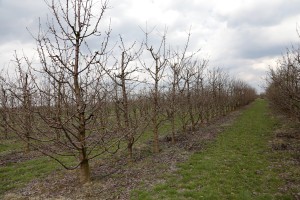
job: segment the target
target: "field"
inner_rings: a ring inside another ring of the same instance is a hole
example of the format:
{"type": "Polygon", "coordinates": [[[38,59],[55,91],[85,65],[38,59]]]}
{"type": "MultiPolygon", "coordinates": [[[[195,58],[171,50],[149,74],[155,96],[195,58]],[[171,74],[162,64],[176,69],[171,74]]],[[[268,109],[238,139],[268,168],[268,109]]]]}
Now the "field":
{"type": "Polygon", "coordinates": [[[135,162],[131,164],[126,163],[123,150],[111,158],[102,157],[92,162],[92,182],[82,186],[78,183],[75,171],[65,171],[56,163],[36,152],[25,154],[19,151],[23,145],[17,141],[1,141],[0,165],[0,193],[3,199],[25,199],[29,197],[44,199],[50,198],[93,199],[224,199],[295,199],[300,198],[300,184],[299,125],[282,118],[273,116],[270,112],[266,100],[259,99],[239,111],[232,112],[227,116],[215,120],[193,132],[178,133],[176,145],[172,145],[168,136],[170,130],[168,126],[161,128],[165,135],[160,138],[163,151],[154,155],[151,150],[151,142],[148,137],[143,138],[135,148],[135,162]]]}
{"type": "MultiPolygon", "coordinates": [[[[135,191],[133,194],[134,199],[237,199],[293,199],[293,195],[299,197],[299,191],[293,191],[299,184],[299,162],[291,157],[299,157],[299,152],[285,151],[277,151],[275,146],[277,140],[272,141],[274,134],[274,130],[279,126],[278,121],[268,114],[267,109],[266,102],[258,99],[253,105],[244,112],[234,124],[220,135],[215,142],[211,143],[206,150],[192,155],[187,162],[179,164],[179,168],[178,173],[172,175],[163,183],[157,185],[148,191],[144,190],[135,191]],[[285,184],[284,179],[282,179],[283,174],[289,174],[289,178],[294,180],[296,185],[289,191],[280,191],[279,188],[283,188],[285,184]]],[[[299,144],[293,148],[299,150],[299,144]]],[[[283,142],[277,145],[281,145],[285,143],[283,142]]]]}

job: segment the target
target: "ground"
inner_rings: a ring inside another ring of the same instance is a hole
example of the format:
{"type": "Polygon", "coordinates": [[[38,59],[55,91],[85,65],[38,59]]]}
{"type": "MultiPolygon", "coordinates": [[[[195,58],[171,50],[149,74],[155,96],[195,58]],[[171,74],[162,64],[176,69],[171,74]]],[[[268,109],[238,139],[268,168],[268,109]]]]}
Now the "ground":
{"type": "MultiPolygon", "coordinates": [[[[56,170],[46,177],[35,179],[29,183],[24,187],[7,191],[3,197],[5,199],[131,199],[149,199],[158,192],[162,194],[166,191],[169,192],[167,188],[174,187],[175,193],[179,191],[188,194],[187,187],[191,190],[203,190],[203,186],[194,182],[184,180],[184,175],[189,175],[186,170],[190,170],[192,165],[197,166],[194,162],[199,163],[199,159],[203,159],[203,155],[210,155],[211,149],[217,149],[218,142],[234,124],[238,120],[247,112],[253,108],[252,104],[240,110],[232,112],[227,116],[217,119],[193,132],[183,133],[178,133],[176,145],[172,145],[167,135],[160,139],[162,152],[155,155],[151,153],[151,141],[138,146],[135,150],[135,162],[129,165],[124,158],[124,152],[121,152],[117,155],[103,160],[97,160],[92,163],[92,182],[82,186],[78,183],[75,171],[56,170]],[[182,177],[177,181],[177,175],[182,177]],[[203,154],[199,157],[196,156],[203,154]]],[[[288,120],[281,118],[273,121],[269,125],[273,127],[270,135],[261,143],[266,149],[261,153],[266,155],[263,165],[276,176],[278,175],[278,192],[277,197],[282,197],[300,199],[300,181],[299,166],[300,162],[299,143],[300,139],[299,126],[288,122],[288,120]],[[283,124],[277,121],[285,121],[283,124]]],[[[38,155],[30,155],[26,157],[16,154],[17,159],[12,158],[8,159],[0,156],[1,166],[11,163],[25,161],[22,159],[31,159],[38,155]]],[[[255,169],[255,175],[270,176],[263,170],[259,170],[255,169]]],[[[190,196],[183,196],[177,199],[196,199],[201,196],[194,197],[195,193],[190,196]]],[[[262,118],[270,114],[268,109],[266,113],[262,113],[262,118]]],[[[226,164],[230,164],[230,159],[228,159],[226,164]]],[[[208,179],[213,180],[213,178],[208,177],[208,179]]]]}

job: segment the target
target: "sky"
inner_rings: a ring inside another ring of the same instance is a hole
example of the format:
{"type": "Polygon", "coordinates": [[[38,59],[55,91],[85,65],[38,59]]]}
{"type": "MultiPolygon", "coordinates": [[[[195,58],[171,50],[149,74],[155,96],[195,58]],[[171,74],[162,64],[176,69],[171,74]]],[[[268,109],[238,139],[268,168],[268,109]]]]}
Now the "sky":
{"type": "MultiPolygon", "coordinates": [[[[222,68],[232,76],[243,80],[261,92],[263,91],[264,79],[269,66],[276,66],[276,62],[286,50],[287,48],[300,42],[297,32],[297,26],[300,27],[300,0],[110,0],[108,9],[105,15],[105,20],[110,21],[113,35],[112,40],[120,34],[127,41],[142,41],[144,36],[142,30],[146,27],[153,27],[155,31],[159,33],[167,27],[167,39],[169,43],[179,48],[185,44],[189,30],[191,34],[191,39],[189,51],[201,50],[198,56],[209,60],[209,66],[222,68]]],[[[0,68],[11,67],[14,51],[20,52],[30,56],[35,56],[35,43],[30,33],[37,34],[39,21],[44,24],[49,11],[43,0],[0,0],[0,68]]]]}

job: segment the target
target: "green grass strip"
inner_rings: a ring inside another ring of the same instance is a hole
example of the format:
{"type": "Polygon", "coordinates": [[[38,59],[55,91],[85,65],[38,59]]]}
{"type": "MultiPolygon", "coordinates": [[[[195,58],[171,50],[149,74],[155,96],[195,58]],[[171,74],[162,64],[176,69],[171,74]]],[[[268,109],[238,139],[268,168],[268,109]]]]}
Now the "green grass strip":
{"type": "Polygon", "coordinates": [[[25,186],[26,184],[27,183],[34,179],[44,177],[54,170],[56,169],[60,169],[61,168],[59,164],[53,161],[46,157],[43,157],[35,159],[26,161],[25,162],[9,164],[5,166],[0,167],[0,197],[5,192],[11,189],[18,188],[25,186]]]}
{"type": "MultiPolygon", "coordinates": [[[[0,167],[0,200],[2,195],[9,190],[20,188],[26,186],[26,184],[33,180],[45,177],[55,170],[59,170],[63,169],[61,165],[57,162],[50,158],[45,156],[44,156],[17,163],[11,163],[7,165],[0,167]]],[[[66,164],[71,165],[75,165],[74,161],[72,157],[62,157],[61,160],[66,164]]]]}
{"type": "Polygon", "coordinates": [[[25,144],[21,142],[16,140],[17,139],[12,139],[8,140],[0,140],[0,156],[4,156],[3,155],[11,153],[17,151],[21,151],[25,149],[24,145],[25,144]]]}
{"type": "Polygon", "coordinates": [[[276,126],[277,121],[268,114],[267,102],[259,98],[246,110],[242,114],[230,128],[218,136],[217,140],[209,145],[205,151],[193,154],[187,162],[180,164],[178,172],[168,177],[165,183],[157,185],[153,188],[146,190],[136,190],[132,192],[132,199],[208,199],[236,199],[240,200],[249,199],[293,199],[287,194],[285,195],[278,193],[278,188],[284,183],[272,168],[270,159],[273,154],[268,145],[268,141],[272,138],[272,132],[276,126]]]}

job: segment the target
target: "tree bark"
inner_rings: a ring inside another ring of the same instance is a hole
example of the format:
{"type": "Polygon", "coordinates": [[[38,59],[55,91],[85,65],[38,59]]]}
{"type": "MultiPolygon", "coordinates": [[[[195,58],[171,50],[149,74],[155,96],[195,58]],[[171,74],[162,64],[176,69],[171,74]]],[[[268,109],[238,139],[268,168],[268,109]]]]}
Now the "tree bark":
{"type": "Polygon", "coordinates": [[[156,58],[156,64],[155,77],[155,81],[153,101],[153,132],[154,136],[153,151],[154,153],[158,153],[160,151],[159,147],[159,143],[158,128],[159,127],[158,120],[158,111],[159,107],[158,102],[158,90],[159,74],[159,69],[158,58],[156,58]]]}
{"type": "MultiPolygon", "coordinates": [[[[81,183],[83,184],[91,181],[90,169],[88,159],[85,159],[81,161],[80,166],[80,178],[79,178],[81,183]]],[[[83,154],[82,156],[84,157],[83,154]]]]}

